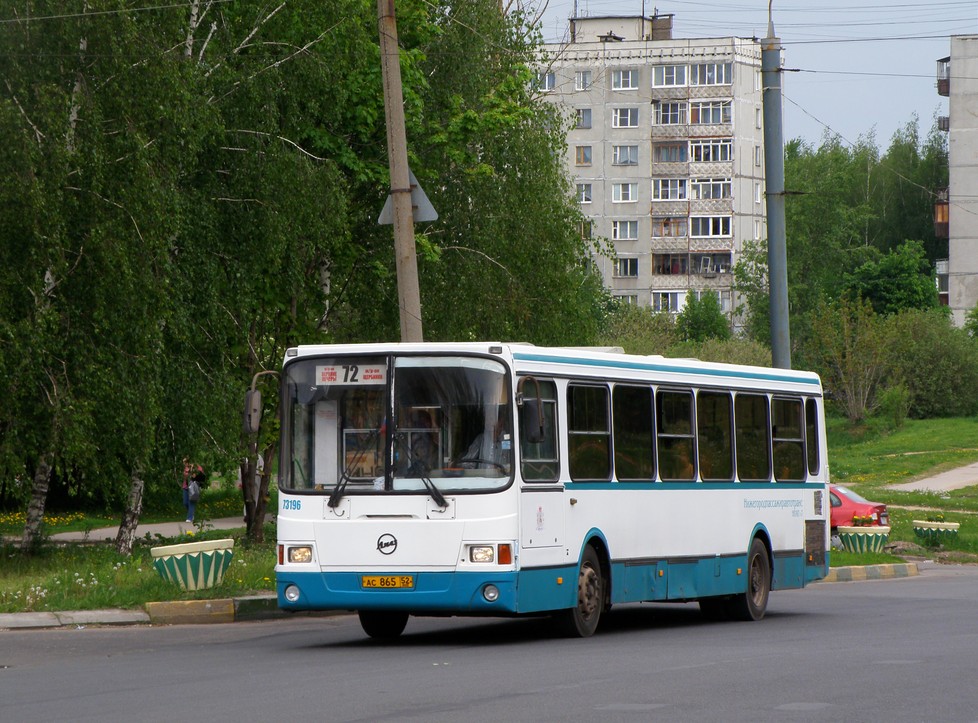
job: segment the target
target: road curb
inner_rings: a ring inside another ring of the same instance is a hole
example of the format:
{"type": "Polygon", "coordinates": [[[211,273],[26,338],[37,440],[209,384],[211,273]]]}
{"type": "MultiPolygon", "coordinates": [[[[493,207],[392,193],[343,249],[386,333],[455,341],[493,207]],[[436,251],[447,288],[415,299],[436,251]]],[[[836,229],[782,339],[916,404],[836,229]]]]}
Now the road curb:
{"type": "Polygon", "coordinates": [[[235,607],[233,599],[212,599],[163,602],[149,602],[144,605],[151,624],[220,623],[227,623],[234,622],[235,607]]]}
{"type": "Polygon", "coordinates": [[[916,562],[904,563],[886,564],[830,568],[828,575],[820,582],[850,582],[896,578],[908,577],[920,575],[916,562]]]}

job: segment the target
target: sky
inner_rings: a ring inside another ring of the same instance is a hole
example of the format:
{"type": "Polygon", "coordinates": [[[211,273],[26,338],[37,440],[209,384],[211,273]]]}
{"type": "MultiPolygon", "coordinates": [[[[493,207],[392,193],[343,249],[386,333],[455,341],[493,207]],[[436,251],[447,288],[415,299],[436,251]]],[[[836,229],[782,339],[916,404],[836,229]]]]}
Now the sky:
{"type": "MultiPolygon", "coordinates": [[[[937,60],[950,54],[950,35],[978,34],[978,3],[973,0],[931,0],[883,2],[875,0],[772,0],[775,35],[782,40],[784,68],[791,70],[783,76],[783,133],[785,140],[799,138],[817,147],[827,130],[851,144],[872,133],[879,148],[884,152],[895,132],[918,116],[922,140],[932,128],[935,115],[947,115],[947,100],[936,93],[937,60]]],[[[673,38],[738,36],[763,38],[767,36],[769,0],[739,0],[704,2],[691,0],[577,0],[577,16],[647,15],[673,14],[673,38]]],[[[568,18],[574,13],[575,0],[539,0],[535,7],[545,8],[540,25],[546,42],[557,42],[568,39],[568,18]]]]}

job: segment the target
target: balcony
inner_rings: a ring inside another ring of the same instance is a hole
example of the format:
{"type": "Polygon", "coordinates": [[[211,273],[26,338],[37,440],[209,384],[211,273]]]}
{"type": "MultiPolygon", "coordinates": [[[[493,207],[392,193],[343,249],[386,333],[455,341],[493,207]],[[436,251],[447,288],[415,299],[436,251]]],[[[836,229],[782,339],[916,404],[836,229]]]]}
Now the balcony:
{"type": "Polygon", "coordinates": [[[937,90],[939,95],[945,97],[949,97],[950,93],[950,56],[937,60],[937,90]]]}
{"type": "Polygon", "coordinates": [[[945,188],[938,191],[936,195],[936,200],[934,206],[934,233],[937,238],[945,239],[949,238],[949,190],[945,188]]]}

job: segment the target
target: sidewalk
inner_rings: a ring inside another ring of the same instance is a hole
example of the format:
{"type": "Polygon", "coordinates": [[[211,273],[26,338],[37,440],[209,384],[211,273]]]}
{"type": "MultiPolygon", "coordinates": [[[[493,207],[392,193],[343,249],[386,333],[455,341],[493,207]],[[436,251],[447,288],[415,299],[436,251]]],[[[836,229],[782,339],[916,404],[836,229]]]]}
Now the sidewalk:
{"type": "Polygon", "coordinates": [[[965,488],[978,485],[978,462],[961,467],[927,478],[920,479],[912,482],[890,485],[889,489],[904,491],[940,492],[965,488]]]}

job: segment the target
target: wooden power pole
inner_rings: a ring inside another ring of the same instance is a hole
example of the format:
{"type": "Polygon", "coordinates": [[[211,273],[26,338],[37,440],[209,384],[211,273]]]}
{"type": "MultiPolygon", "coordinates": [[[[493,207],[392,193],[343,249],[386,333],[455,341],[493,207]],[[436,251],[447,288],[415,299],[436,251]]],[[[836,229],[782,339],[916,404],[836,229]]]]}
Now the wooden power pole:
{"type": "Polygon", "coordinates": [[[395,0],[378,0],[378,19],[391,183],[394,240],[402,342],[423,342],[420,295],[418,276],[410,177],[407,159],[406,136],[395,12],[395,0]]]}

